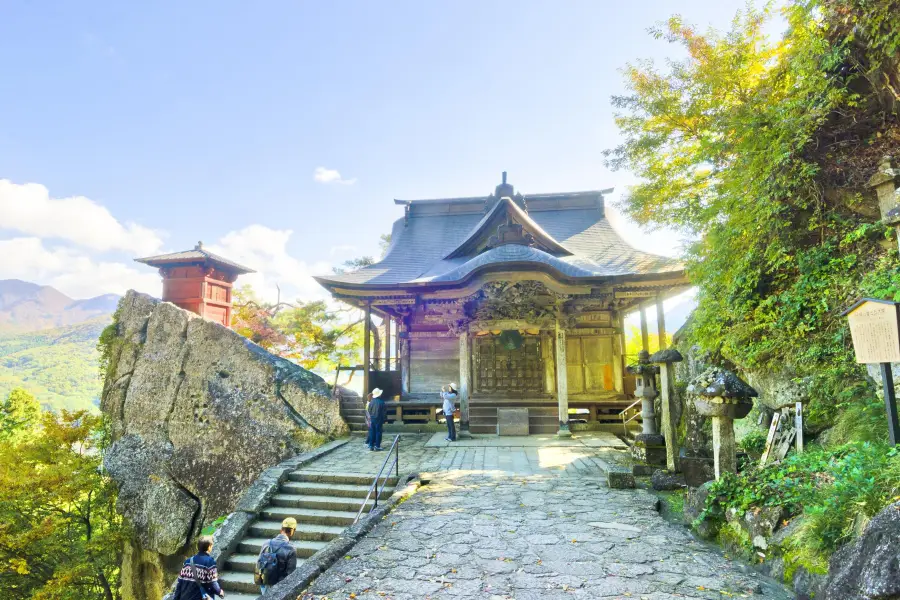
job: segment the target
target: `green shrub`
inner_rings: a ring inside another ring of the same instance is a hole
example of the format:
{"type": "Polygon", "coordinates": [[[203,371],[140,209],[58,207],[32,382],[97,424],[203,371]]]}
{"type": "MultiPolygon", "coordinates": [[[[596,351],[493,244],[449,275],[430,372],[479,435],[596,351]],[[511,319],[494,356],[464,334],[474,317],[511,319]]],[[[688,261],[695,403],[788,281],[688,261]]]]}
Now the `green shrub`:
{"type": "Polygon", "coordinates": [[[809,570],[820,569],[835,550],[861,533],[870,519],[891,502],[900,499],[900,450],[881,444],[858,442],[831,449],[814,448],[803,454],[792,454],[779,464],[768,465],[764,468],[755,467],[739,474],[727,474],[713,484],[700,520],[723,521],[727,509],[736,509],[740,514],[753,507],[782,506],[789,517],[803,515],[803,524],[786,544],[786,555],[790,555],[794,567],[802,565],[809,570]]]}
{"type": "Polygon", "coordinates": [[[749,432],[740,440],[739,444],[742,449],[755,458],[759,458],[763,453],[767,439],[767,433],[759,429],[754,429],[749,432]]]}

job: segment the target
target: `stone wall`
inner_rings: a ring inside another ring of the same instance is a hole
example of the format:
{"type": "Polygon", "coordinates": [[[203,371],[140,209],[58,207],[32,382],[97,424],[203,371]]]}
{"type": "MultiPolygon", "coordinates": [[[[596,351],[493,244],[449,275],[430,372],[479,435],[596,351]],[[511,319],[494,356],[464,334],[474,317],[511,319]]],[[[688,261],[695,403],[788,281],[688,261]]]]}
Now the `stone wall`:
{"type": "Polygon", "coordinates": [[[231,512],[245,489],[267,468],[348,431],[326,383],[319,376],[265,351],[229,329],[164,302],[130,291],[122,301],[109,350],[109,363],[101,403],[113,440],[103,464],[119,486],[119,509],[133,528],[132,542],[123,555],[123,600],[159,599],[158,591],[168,587],[202,527],[231,512]]]}

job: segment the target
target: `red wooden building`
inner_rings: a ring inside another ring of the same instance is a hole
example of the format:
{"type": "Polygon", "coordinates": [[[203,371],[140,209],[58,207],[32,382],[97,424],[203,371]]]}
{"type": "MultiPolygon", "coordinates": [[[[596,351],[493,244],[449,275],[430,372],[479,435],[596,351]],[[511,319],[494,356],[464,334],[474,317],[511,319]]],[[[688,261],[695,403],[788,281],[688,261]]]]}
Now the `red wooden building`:
{"type": "Polygon", "coordinates": [[[230,328],[232,309],[232,287],[238,276],[254,271],[206,250],[201,242],[192,250],[138,259],[135,261],[152,266],[157,267],[163,279],[163,289],[162,300],[176,305],[230,328]]]}

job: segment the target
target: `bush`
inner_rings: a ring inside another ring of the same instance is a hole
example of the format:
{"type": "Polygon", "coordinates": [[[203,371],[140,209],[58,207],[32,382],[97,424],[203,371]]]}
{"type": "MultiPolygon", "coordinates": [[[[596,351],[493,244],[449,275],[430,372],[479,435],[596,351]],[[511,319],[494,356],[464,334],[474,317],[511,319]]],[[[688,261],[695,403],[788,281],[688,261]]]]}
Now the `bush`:
{"type": "Polygon", "coordinates": [[[754,458],[759,458],[763,453],[767,439],[767,433],[758,429],[754,429],[747,433],[741,440],[739,444],[742,449],[754,458]]]}
{"type": "Polygon", "coordinates": [[[728,474],[712,484],[705,508],[698,520],[723,521],[726,510],[735,508],[740,514],[754,507],[779,506],[784,507],[788,518],[803,515],[802,525],[785,546],[793,561],[807,565],[822,565],[833,552],[859,534],[874,515],[900,496],[900,450],[881,444],[857,442],[834,449],[813,449],[803,454],[793,454],[780,463],[750,469],[737,475],[728,474]]]}

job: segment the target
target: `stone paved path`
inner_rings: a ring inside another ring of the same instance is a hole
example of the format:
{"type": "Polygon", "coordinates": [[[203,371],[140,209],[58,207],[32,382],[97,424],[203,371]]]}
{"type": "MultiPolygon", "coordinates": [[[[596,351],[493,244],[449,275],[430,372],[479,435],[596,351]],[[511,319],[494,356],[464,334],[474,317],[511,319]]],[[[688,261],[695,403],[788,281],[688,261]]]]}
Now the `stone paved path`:
{"type": "MultiPolygon", "coordinates": [[[[496,436],[484,437],[484,446],[477,446],[471,442],[436,447],[429,444],[433,436],[429,434],[403,434],[401,441],[400,462],[401,473],[455,471],[466,470],[493,471],[511,474],[534,474],[538,473],[580,477],[587,475],[604,476],[611,463],[619,463],[625,460],[624,453],[602,445],[594,447],[584,444],[568,446],[496,446],[496,436]]],[[[323,472],[341,472],[376,473],[385,459],[387,452],[369,452],[366,448],[362,437],[354,436],[348,444],[317,461],[308,468],[323,472]]],[[[384,435],[383,446],[386,450],[393,440],[393,435],[384,435]]]]}
{"type": "MultiPolygon", "coordinates": [[[[652,600],[746,598],[788,599],[795,597],[746,568],[727,560],[719,550],[697,541],[682,527],[665,522],[654,509],[655,497],[643,490],[609,490],[602,477],[604,465],[615,451],[599,449],[558,466],[543,462],[526,448],[513,449],[505,460],[503,450],[498,452],[425,448],[423,439],[408,440],[401,459],[433,473],[430,482],[397,508],[350,552],[316,580],[302,598],[318,600],[356,598],[360,600],[470,598],[533,600],[559,598],[612,599],[643,598],[652,600]]],[[[320,466],[345,471],[351,459],[360,467],[369,460],[355,441],[323,459],[320,466]]]]}

